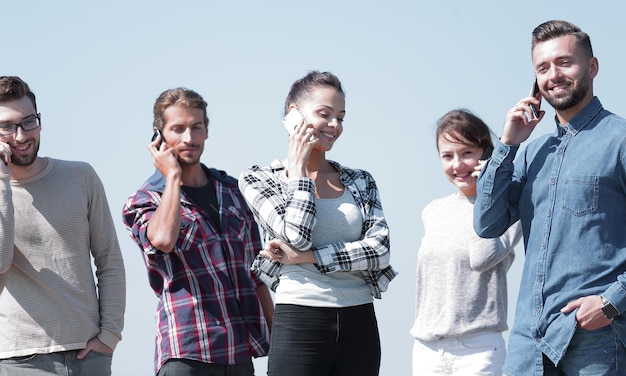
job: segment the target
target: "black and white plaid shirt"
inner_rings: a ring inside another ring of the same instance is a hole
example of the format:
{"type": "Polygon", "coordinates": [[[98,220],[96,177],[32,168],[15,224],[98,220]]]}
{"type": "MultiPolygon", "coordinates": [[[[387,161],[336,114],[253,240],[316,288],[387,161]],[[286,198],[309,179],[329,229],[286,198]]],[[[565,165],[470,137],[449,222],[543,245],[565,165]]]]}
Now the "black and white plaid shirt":
{"type": "MultiPolygon", "coordinates": [[[[350,169],[330,161],[340,173],[341,182],[352,195],[364,218],[361,240],[352,242],[335,242],[322,247],[312,248],[311,233],[316,221],[315,214],[315,192],[313,179],[304,177],[288,179],[286,175],[286,167],[281,161],[276,160],[266,167],[253,166],[243,171],[239,179],[239,188],[258,222],[264,231],[266,241],[278,238],[295,248],[301,250],[312,249],[317,259],[316,267],[322,274],[340,271],[361,271],[366,282],[370,285],[372,295],[379,299],[397,273],[389,264],[390,255],[389,229],[383,213],[378,190],[374,179],[367,171],[350,169]]],[[[280,269],[282,264],[258,255],[253,264],[252,269],[274,292],[279,282],[280,269]]]]}

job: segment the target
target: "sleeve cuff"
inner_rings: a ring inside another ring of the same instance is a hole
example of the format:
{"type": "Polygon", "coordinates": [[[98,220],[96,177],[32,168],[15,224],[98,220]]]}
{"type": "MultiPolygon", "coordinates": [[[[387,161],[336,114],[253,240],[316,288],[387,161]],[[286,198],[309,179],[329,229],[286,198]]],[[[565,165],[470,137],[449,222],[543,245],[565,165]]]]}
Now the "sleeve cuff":
{"type": "Polygon", "coordinates": [[[121,339],[121,335],[115,333],[105,329],[101,329],[101,331],[97,336],[100,341],[109,347],[113,350],[114,350],[121,339]]]}

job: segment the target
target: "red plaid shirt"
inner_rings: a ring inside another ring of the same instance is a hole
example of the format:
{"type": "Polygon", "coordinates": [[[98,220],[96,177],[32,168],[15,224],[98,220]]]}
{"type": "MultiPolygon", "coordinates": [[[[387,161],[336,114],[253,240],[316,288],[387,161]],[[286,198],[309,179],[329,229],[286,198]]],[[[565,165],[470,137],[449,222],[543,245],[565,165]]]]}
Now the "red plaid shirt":
{"type": "Polygon", "coordinates": [[[269,333],[255,289],[261,282],[249,271],[255,256],[262,246],[257,226],[237,187],[237,181],[223,172],[203,167],[206,173],[212,177],[219,205],[219,212],[222,231],[218,233],[208,219],[208,214],[191,202],[185,194],[181,192],[181,230],[175,249],[170,253],[163,253],[152,246],[147,237],[147,225],[158,206],[165,182],[164,177],[158,172],[148,179],[136,193],[130,196],[123,210],[123,220],[133,239],[142,249],[150,284],[159,299],[156,316],[158,327],[156,342],[155,366],[157,371],[169,358],[182,358],[217,364],[236,364],[249,361],[252,357],[265,356],[269,347],[269,333]]]}

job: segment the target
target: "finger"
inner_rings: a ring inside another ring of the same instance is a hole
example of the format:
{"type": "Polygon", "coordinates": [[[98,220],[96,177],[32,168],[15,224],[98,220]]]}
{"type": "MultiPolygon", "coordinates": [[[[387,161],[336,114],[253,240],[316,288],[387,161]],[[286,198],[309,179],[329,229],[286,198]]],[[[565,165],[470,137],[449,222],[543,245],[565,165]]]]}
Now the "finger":
{"type": "Polygon", "coordinates": [[[86,348],[85,348],[81,350],[77,353],[76,359],[82,359],[89,353],[90,349],[86,348]]]}
{"type": "Polygon", "coordinates": [[[576,308],[580,306],[580,304],[579,300],[574,301],[570,302],[560,310],[563,313],[567,313],[572,311],[576,308]]]}

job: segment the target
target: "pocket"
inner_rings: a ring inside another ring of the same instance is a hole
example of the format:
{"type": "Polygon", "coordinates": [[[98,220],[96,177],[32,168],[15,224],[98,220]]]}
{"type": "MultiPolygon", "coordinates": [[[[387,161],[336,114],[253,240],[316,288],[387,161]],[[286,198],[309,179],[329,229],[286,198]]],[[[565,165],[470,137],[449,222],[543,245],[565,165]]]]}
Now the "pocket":
{"type": "Polygon", "coordinates": [[[247,233],[247,229],[252,227],[249,222],[248,218],[239,211],[239,209],[233,206],[229,206],[226,213],[225,223],[222,224],[222,230],[226,233],[229,238],[243,240],[247,233]]]}
{"type": "Polygon", "coordinates": [[[595,175],[587,175],[571,174],[566,177],[564,192],[564,196],[562,208],[577,216],[582,216],[596,211],[599,199],[599,176],[595,175]]]}

